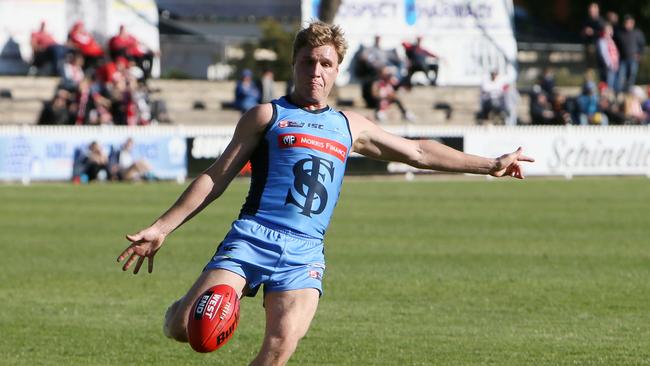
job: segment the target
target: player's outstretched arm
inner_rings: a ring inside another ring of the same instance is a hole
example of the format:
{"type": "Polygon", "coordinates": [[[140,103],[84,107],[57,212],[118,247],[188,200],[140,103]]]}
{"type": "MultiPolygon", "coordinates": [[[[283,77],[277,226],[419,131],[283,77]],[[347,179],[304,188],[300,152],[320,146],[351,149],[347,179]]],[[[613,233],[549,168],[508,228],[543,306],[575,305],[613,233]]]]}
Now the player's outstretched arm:
{"type": "Polygon", "coordinates": [[[432,140],[411,140],[389,133],[359,114],[352,112],[344,112],[348,118],[353,137],[353,150],[368,157],[381,160],[402,162],[418,168],[452,172],[458,172],[480,174],[488,174],[496,177],[511,176],[520,179],[524,178],[521,169],[520,162],[525,161],[531,162],[535,160],[523,155],[521,148],[511,153],[503,155],[497,158],[487,158],[464,153],[432,140]]]}
{"type": "Polygon", "coordinates": [[[116,261],[120,262],[127,259],[122,268],[125,272],[137,261],[134,273],[138,272],[143,263],[145,258],[148,258],[148,269],[150,273],[153,269],[153,258],[162,245],[167,235],[190,219],[223,193],[229,184],[248,161],[262,136],[263,132],[273,113],[271,104],[264,104],[255,107],[243,115],[238,123],[231,141],[221,156],[205,171],[196,178],[180,196],[175,203],[150,226],[135,234],[125,236],[130,243],[118,257],[116,261]]]}

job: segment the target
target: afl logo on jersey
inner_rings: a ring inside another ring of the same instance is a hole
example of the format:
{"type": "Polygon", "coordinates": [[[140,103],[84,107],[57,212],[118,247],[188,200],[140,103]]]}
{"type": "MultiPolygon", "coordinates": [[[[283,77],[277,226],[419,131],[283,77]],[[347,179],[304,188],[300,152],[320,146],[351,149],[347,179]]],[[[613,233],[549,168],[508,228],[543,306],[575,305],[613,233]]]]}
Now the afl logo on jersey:
{"type": "Polygon", "coordinates": [[[294,145],[296,141],[296,137],[293,135],[284,135],[282,139],[284,145],[294,145]]]}

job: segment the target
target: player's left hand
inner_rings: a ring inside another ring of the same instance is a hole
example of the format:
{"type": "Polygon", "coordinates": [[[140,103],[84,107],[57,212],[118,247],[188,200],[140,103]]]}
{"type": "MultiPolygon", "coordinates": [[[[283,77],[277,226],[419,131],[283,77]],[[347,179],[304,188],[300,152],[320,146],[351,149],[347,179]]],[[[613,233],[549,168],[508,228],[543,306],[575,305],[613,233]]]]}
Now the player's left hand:
{"type": "Polygon", "coordinates": [[[525,179],[521,169],[520,162],[524,161],[529,162],[534,162],[533,158],[526,156],[522,154],[523,150],[520,146],[517,150],[511,153],[503,155],[496,159],[496,163],[494,168],[489,172],[490,175],[496,177],[511,176],[518,179],[525,179]]]}

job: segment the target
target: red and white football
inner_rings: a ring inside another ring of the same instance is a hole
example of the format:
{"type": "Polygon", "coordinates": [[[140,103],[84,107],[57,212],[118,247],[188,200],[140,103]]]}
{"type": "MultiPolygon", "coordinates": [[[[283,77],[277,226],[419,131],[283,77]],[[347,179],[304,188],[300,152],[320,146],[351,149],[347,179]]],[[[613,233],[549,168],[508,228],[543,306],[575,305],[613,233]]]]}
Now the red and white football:
{"type": "Polygon", "coordinates": [[[232,336],[238,324],[239,318],[239,298],[235,289],[230,286],[224,284],[220,284],[212,287],[203,293],[196,301],[189,315],[188,328],[189,343],[194,350],[198,352],[205,353],[214,351],[225,345],[232,336]]]}

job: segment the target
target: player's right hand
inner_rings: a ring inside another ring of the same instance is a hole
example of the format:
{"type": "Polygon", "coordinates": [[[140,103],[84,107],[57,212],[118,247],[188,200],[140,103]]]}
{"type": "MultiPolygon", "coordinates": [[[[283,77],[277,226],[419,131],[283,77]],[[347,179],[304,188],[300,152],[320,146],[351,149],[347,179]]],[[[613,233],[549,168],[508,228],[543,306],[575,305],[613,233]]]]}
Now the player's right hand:
{"type": "Polygon", "coordinates": [[[126,239],[130,241],[130,245],[118,256],[117,261],[120,262],[128,257],[122,268],[123,271],[127,271],[136,260],[137,260],[133,273],[137,275],[146,257],[148,260],[148,271],[150,274],[153,270],[154,257],[164,242],[166,235],[158,229],[152,226],[145,229],[135,234],[130,235],[126,235],[126,239]]]}

